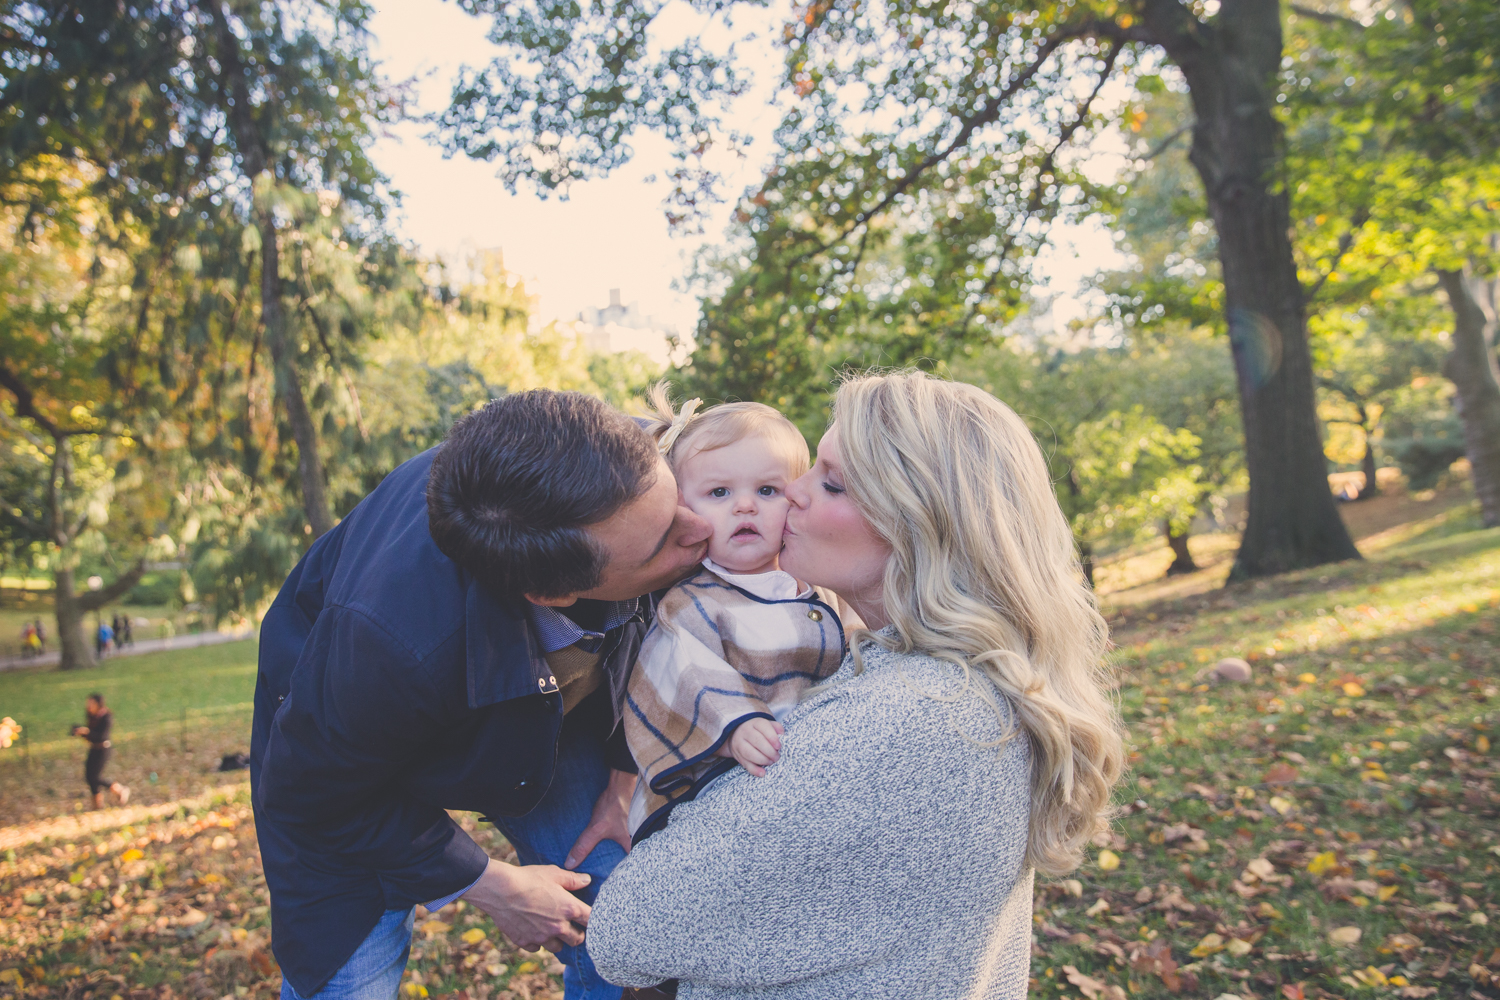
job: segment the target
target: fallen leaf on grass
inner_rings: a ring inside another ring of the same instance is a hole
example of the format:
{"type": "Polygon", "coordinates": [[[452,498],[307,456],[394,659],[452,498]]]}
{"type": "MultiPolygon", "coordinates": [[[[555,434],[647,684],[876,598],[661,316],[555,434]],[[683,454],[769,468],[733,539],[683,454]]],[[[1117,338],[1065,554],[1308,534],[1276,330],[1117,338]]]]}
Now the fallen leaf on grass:
{"type": "Polygon", "coordinates": [[[421,931],[429,936],[435,936],[445,934],[452,929],[452,925],[437,919],[429,919],[421,924],[419,928],[421,931]]]}
{"type": "Polygon", "coordinates": [[[1097,860],[1098,867],[1103,871],[1114,871],[1120,867],[1120,857],[1111,850],[1106,849],[1100,851],[1097,860]]]}
{"type": "Polygon", "coordinates": [[[1194,958],[1203,958],[1216,953],[1224,949],[1224,941],[1220,934],[1210,933],[1201,939],[1198,945],[1193,948],[1190,953],[1194,958]]]}
{"type": "Polygon", "coordinates": [[[1264,779],[1267,784],[1286,784],[1296,780],[1299,774],[1298,770],[1290,764],[1283,761],[1278,761],[1267,770],[1264,779]]]}
{"type": "Polygon", "coordinates": [[[475,945],[485,940],[487,936],[484,930],[476,927],[468,930],[461,936],[461,940],[468,945],[475,945]]]}
{"type": "Polygon", "coordinates": [[[1109,984],[1080,972],[1076,967],[1069,965],[1062,968],[1069,983],[1076,987],[1090,1000],[1103,997],[1107,1000],[1125,1000],[1126,995],[1122,987],[1109,984]]]}
{"type": "Polygon", "coordinates": [[[1336,945],[1354,945],[1363,937],[1361,928],[1354,926],[1345,926],[1331,930],[1328,935],[1329,940],[1336,945]]]}
{"type": "Polygon", "coordinates": [[[1107,899],[1100,897],[1096,902],[1086,910],[1086,915],[1090,917],[1095,917],[1110,910],[1110,905],[1107,899]]]}

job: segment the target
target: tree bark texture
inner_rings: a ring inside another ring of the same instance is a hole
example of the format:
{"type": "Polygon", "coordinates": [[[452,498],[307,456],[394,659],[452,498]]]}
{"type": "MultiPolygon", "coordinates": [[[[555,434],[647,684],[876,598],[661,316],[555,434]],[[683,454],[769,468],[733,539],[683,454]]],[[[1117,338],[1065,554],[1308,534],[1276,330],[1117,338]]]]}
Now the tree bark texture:
{"type": "Polygon", "coordinates": [[[1170,522],[1163,522],[1163,532],[1174,555],[1173,561],[1165,573],[1170,576],[1197,572],[1200,568],[1193,559],[1188,546],[1190,530],[1175,532],[1172,528],[1170,522]]]}
{"type": "Polygon", "coordinates": [[[1229,334],[1236,367],[1250,480],[1247,526],[1231,574],[1232,581],[1358,557],[1328,485],[1306,325],[1305,295],[1297,276],[1290,235],[1289,197],[1280,180],[1284,138],[1273,111],[1282,47],[1280,0],[1224,0],[1214,21],[1202,24],[1176,0],[1144,0],[1146,27],[1186,76],[1196,117],[1190,158],[1203,182],[1219,242],[1229,334]]]}
{"type": "Polygon", "coordinates": [[[1457,390],[1455,405],[1463,430],[1474,490],[1480,501],[1483,522],[1486,527],[1500,526],[1500,371],[1486,337],[1487,317],[1475,297],[1464,274],[1458,271],[1438,271],[1439,279],[1454,315],[1453,347],[1442,368],[1457,390]]]}

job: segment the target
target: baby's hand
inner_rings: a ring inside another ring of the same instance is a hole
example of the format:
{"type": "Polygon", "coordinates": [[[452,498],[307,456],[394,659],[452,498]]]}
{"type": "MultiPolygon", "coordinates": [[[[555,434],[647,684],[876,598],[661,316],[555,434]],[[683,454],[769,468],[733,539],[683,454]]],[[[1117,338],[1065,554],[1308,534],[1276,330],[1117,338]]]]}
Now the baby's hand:
{"type": "Polygon", "coordinates": [[[780,737],[785,728],[778,722],[763,718],[753,718],[739,725],[732,734],[729,743],[730,752],[734,759],[751,774],[758,777],[765,776],[765,767],[779,760],[781,742],[780,737]]]}

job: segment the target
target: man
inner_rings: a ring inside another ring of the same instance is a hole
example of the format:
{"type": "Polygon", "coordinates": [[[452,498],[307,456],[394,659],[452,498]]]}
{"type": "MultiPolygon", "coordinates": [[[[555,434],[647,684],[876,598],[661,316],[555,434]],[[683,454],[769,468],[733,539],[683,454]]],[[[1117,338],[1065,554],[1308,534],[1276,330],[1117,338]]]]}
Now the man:
{"type": "Polygon", "coordinates": [[[103,809],[103,793],[107,788],[121,806],[126,805],[130,796],[130,789],[121,783],[104,779],[103,772],[111,754],[112,713],[106,705],[103,695],[99,693],[90,693],[86,699],[86,724],[73,727],[73,735],[84,739],[89,745],[85,763],[85,780],[90,790],[93,810],[103,809]]]}
{"type": "Polygon", "coordinates": [[[507,396],[460,420],[443,445],[404,464],[308,551],[284,584],[262,626],[251,765],[256,822],[272,905],[273,945],[284,975],[283,1000],[394,999],[409,947],[415,903],[437,910],[462,894],[522,948],[548,947],[563,961],[568,999],[615,1000],[621,993],[597,976],[582,944],[593,892],[629,847],[625,819],[635,771],[614,716],[619,692],[649,620],[649,594],[686,575],[702,558],[710,528],[678,503],[673,475],[635,422],[588,395],[537,390],[507,396]],[[482,812],[516,847],[522,866],[494,863],[446,814],[448,808],[482,812]]]}

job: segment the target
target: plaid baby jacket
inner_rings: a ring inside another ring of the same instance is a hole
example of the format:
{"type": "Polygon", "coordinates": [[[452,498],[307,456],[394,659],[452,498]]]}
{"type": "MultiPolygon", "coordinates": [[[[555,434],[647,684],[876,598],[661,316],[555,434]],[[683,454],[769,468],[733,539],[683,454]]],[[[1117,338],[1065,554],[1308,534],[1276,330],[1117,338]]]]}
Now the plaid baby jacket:
{"type": "Polygon", "coordinates": [[[624,725],[627,741],[640,773],[628,819],[636,842],[663,826],[673,805],[692,798],[713,779],[738,765],[733,759],[712,756],[728,740],[736,726],[753,717],[779,718],[797,704],[802,691],[834,674],[844,657],[845,635],[834,595],[810,588],[794,599],[772,601],[753,595],[705,568],[671,588],[657,606],[655,622],[645,639],[627,688],[624,725]]]}

